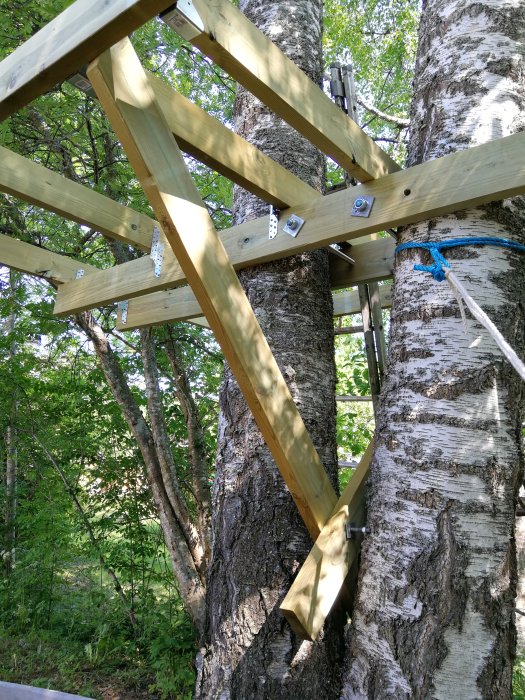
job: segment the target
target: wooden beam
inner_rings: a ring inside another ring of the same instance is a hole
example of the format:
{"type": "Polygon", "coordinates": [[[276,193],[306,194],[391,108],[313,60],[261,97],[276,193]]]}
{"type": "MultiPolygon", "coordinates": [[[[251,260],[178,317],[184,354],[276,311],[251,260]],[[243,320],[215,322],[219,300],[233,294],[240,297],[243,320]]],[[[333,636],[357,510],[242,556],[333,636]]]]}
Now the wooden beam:
{"type": "MultiPolygon", "coordinates": [[[[237,268],[257,264],[303,251],[325,246],[330,243],[356,238],[388,228],[427,219],[492,201],[525,193],[525,133],[521,132],[513,135],[421,164],[400,172],[283,211],[280,216],[283,221],[293,212],[306,221],[296,239],[281,232],[271,241],[268,237],[268,216],[222,231],[221,238],[232,262],[237,268]],[[362,195],[373,195],[375,199],[368,218],[351,216],[352,203],[362,195]]],[[[144,266],[146,261],[135,261],[97,278],[76,281],[63,286],[58,292],[56,312],[63,314],[104,304],[118,298],[123,299],[167,288],[183,283],[184,277],[173,256],[168,256],[160,278],[155,278],[144,266]]],[[[334,265],[343,264],[345,272],[351,267],[338,258],[333,257],[334,265]]],[[[353,258],[368,243],[352,249],[353,258]]],[[[381,239],[377,243],[393,246],[393,240],[381,239]]]]}
{"type": "Polygon", "coordinates": [[[332,290],[344,289],[361,284],[389,279],[393,277],[395,242],[390,238],[382,238],[350,248],[349,254],[355,261],[355,265],[350,265],[338,258],[331,256],[329,260],[330,282],[332,290]]]}
{"type": "MultiPolygon", "coordinates": [[[[178,321],[188,321],[193,318],[201,315],[202,311],[198,302],[190,288],[184,287],[180,289],[171,289],[166,292],[157,292],[153,294],[147,294],[130,300],[126,312],[126,323],[122,323],[121,311],[118,316],[117,325],[118,330],[128,330],[132,328],[139,328],[178,321]]],[[[393,247],[389,239],[380,239],[387,241],[386,245],[377,241],[366,244],[356,249],[356,265],[347,264],[339,272],[338,282],[340,286],[343,278],[347,280],[347,287],[361,281],[362,271],[368,275],[373,267],[372,274],[377,275],[380,263],[374,264],[376,257],[387,262],[383,266],[383,276],[390,276],[393,263],[393,247]],[[386,249],[389,255],[384,255],[386,249]]],[[[345,316],[351,313],[362,313],[356,291],[346,294],[334,294],[334,316],[345,316]],[[351,298],[347,295],[355,294],[351,298]],[[354,310],[344,312],[350,308],[354,310]]],[[[152,274],[150,264],[149,278],[152,274]]]]}
{"type": "Polygon", "coordinates": [[[269,39],[260,31],[228,0],[192,0],[183,4],[180,11],[189,6],[188,18],[197,26],[188,36],[187,29],[178,19],[172,26],[257,97],[322,151],[359,180],[365,182],[399,170],[399,166],[351,119],[338,107],[269,39]]]}
{"type": "MultiPolygon", "coordinates": [[[[356,290],[333,294],[334,316],[338,317],[356,314],[361,312],[359,297],[359,293],[356,290]]],[[[392,304],[392,285],[390,283],[379,286],[379,292],[382,308],[389,308],[392,304]]]]}
{"type": "Polygon", "coordinates": [[[146,75],[129,41],[124,40],[96,60],[88,69],[88,74],[103,106],[163,227],[166,237],[174,251],[217,339],[307,527],[312,536],[317,536],[332,511],[337,499],[326,473],[230,261],[190,175],[187,171],[180,151],[152,91],[146,75]]]}
{"type": "Polygon", "coordinates": [[[265,201],[281,208],[322,196],[319,192],[311,187],[211,116],[169,86],[162,80],[148,73],[152,89],[180,148],[265,201]]]}
{"type": "Polygon", "coordinates": [[[25,200],[38,206],[56,213],[130,245],[146,250],[150,249],[154,227],[159,225],[153,219],[126,207],[95,191],[70,180],[5,148],[0,147],[0,191],[25,200]]]}
{"type": "Polygon", "coordinates": [[[78,0],[69,7],[17,49],[0,63],[0,121],[64,80],[116,42],[130,33],[170,5],[172,0],[85,0],[78,0]]]}
{"type": "Polygon", "coordinates": [[[0,234],[0,265],[4,265],[28,274],[41,277],[58,284],[64,283],[74,279],[80,268],[86,273],[93,273],[98,269],[93,266],[47,250],[31,244],[0,234]]]}
{"type": "Polygon", "coordinates": [[[352,563],[356,560],[359,552],[359,540],[347,540],[345,526],[347,522],[356,522],[358,526],[364,525],[365,507],[365,491],[373,449],[371,442],[338,502],[330,518],[322,530],[311,551],[298,573],[280,608],[297,635],[304,639],[315,640],[319,633],[342,588],[352,563]]]}

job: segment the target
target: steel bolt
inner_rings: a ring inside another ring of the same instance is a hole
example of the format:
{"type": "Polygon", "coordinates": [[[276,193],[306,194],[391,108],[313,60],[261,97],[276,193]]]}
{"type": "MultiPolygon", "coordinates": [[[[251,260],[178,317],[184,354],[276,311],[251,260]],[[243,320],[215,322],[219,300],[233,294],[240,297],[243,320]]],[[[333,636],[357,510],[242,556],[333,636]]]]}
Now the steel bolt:
{"type": "Polygon", "coordinates": [[[354,209],[358,211],[364,211],[368,206],[368,201],[362,198],[359,198],[355,200],[354,205],[354,209]]]}
{"type": "Polygon", "coordinates": [[[298,228],[298,222],[297,220],[293,218],[289,218],[286,223],[286,226],[292,230],[294,230],[298,228]]]}

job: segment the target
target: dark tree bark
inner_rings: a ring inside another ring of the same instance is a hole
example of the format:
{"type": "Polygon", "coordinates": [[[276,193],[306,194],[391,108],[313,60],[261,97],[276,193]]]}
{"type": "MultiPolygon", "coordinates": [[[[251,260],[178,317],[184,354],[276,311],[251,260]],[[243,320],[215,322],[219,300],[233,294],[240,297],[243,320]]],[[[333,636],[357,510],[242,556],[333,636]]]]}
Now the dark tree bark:
{"type": "MultiPolygon", "coordinates": [[[[213,496],[213,551],[208,583],[206,635],[198,664],[197,698],[295,698],[302,697],[333,698],[339,696],[341,632],[329,624],[322,638],[314,644],[299,641],[277,609],[312,543],[229,369],[226,370],[220,398],[219,440],[216,477],[213,496]]],[[[252,305],[325,466],[335,484],[336,478],[335,408],[335,370],[333,352],[333,320],[326,251],[318,251],[241,272],[240,277],[252,305]]],[[[322,66],[321,54],[322,2],[318,0],[281,1],[270,3],[242,0],[239,7],[316,82],[320,81],[322,66]]],[[[235,104],[235,130],[311,185],[321,190],[325,160],[314,148],[240,87],[235,104]]],[[[234,210],[236,223],[269,213],[267,204],[236,188],[234,210]]]]}
{"type": "MultiPolygon", "coordinates": [[[[511,697],[511,669],[515,643],[514,610],[516,571],[514,544],[514,505],[522,471],[520,435],[523,385],[486,332],[469,317],[466,337],[457,303],[446,282],[438,283],[428,273],[413,271],[413,265],[425,258],[418,250],[397,256],[388,376],[382,392],[369,495],[369,522],[372,532],[364,546],[344,698],[506,699],[511,697]]],[[[524,128],[524,63],[525,16],[522,3],[503,0],[426,0],[421,23],[409,155],[410,165],[491,140],[524,128]]],[[[453,270],[519,353],[524,350],[525,255],[494,247],[462,247],[448,254],[453,270]]],[[[477,235],[503,237],[525,243],[525,203],[521,197],[407,227],[400,241],[433,241],[477,235]]]]}

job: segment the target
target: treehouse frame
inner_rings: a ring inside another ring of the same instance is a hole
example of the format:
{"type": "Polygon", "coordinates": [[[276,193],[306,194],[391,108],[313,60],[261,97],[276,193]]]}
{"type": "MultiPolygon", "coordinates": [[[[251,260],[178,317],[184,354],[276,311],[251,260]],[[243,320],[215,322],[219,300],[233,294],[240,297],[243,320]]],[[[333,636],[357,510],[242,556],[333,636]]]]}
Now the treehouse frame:
{"type": "MultiPolygon", "coordinates": [[[[13,113],[90,61],[88,76],[154,209],[158,222],[1,147],[0,189],[152,254],[104,271],[5,236],[0,236],[0,263],[50,280],[58,285],[55,313],[64,315],[122,300],[129,302],[117,327],[128,328],[204,316],[218,340],[315,544],[281,607],[298,635],[314,640],[341,591],[350,602],[358,551],[356,543],[346,539],[345,523],[364,520],[364,490],[373,446],[369,447],[343,495],[338,500],[234,270],[340,242],[355,241],[384,230],[525,192],[525,133],[520,133],[403,170],[227,0],[112,0],[78,0],[0,64],[0,120],[13,113]],[[163,10],[166,22],[363,184],[324,197],[142,68],[126,35],[163,10]],[[229,228],[219,237],[183,160],[179,147],[281,210],[281,222],[295,214],[305,222],[296,238],[282,233],[270,240],[268,216],[229,228]],[[355,216],[354,202],[361,197],[374,197],[368,216],[355,216]]],[[[333,258],[332,287],[337,288],[392,278],[394,242],[390,239],[369,240],[352,248],[353,265],[333,258]]],[[[356,292],[334,296],[335,315],[343,315],[361,309],[356,292]]],[[[381,304],[390,304],[386,289],[381,304]]]]}

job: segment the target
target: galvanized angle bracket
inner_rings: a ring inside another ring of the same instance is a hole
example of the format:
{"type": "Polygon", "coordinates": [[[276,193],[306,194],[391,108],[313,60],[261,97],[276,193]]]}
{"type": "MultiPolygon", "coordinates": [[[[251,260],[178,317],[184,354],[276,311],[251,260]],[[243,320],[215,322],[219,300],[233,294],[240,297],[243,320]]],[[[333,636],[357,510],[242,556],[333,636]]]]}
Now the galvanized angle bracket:
{"type": "Polygon", "coordinates": [[[120,319],[122,324],[126,324],[127,322],[128,310],[129,303],[126,299],[126,301],[122,301],[118,302],[117,308],[120,313],[120,319]]]}
{"type": "Polygon", "coordinates": [[[202,20],[194,6],[192,0],[179,0],[160,15],[161,19],[184,39],[191,41],[196,37],[203,33],[204,27],[202,20]]]}
{"type": "Polygon", "coordinates": [[[154,273],[156,277],[161,277],[162,266],[164,251],[164,245],[160,241],[160,229],[156,226],[155,226],[152,238],[152,242],[150,256],[154,264],[154,273]]]}

